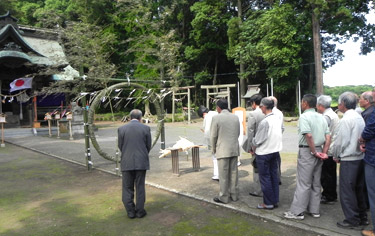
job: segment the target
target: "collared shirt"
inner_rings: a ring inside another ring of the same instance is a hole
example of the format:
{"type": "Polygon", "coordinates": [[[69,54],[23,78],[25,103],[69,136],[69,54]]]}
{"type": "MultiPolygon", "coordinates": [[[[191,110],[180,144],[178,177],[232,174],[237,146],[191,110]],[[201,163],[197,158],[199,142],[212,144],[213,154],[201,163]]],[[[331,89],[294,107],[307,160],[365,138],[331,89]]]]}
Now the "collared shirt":
{"type": "Polygon", "coordinates": [[[273,107],[272,112],[276,117],[278,117],[281,122],[281,125],[282,131],[283,133],[285,129],[284,124],[284,116],[282,112],[276,107],[273,107]]]}
{"type": "Polygon", "coordinates": [[[205,115],[203,123],[204,134],[204,137],[209,139],[210,137],[210,126],[211,128],[212,117],[218,114],[218,112],[214,111],[210,111],[205,115]]]}
{"type": "Polygon", "coordinates": [[[322,146],[325,142],[325,135],[330,134],[328,126],[326,121],[321,114],[318,113],[312,108],[305,110],[299,119],[298,128],[299,141],[299,145],[303,145],[307,146],[308,145],[305,137],[305,134],[309,133],[312,134],[315,146],[322,146]]]}
{"type": "Polygon", "coordinates": [[[279,118],[272,113],[266,115],[264,119],[260,123],[258,129],[254,138],[252,141],[252,145],[256,147],[255,153],[258,155],[264,155],[281,151],[282,147],[282,135],[281,122],[279,118]]]}
{"type": "Polygon", "coordinates": [[[342,119],[340,121],[334,145],[332,151],[333,157],[340,157],[342,161],[346,161],[359,160],[363,159],[363,154],[360,150],[358,141],[365,126],[363,118],[357,112],[352,109],[345,111],[342,119]]]}
{"type": "Polygon", "coordinates": [[[338,130],[339,120],[340,122],[338,115],[331,109],[333,108],[328,108],[324,111],[323,115],[327,122],[331,135],[331,140],[330,147],[327,154],[329,155],[327,156],[332,156],[332,150],[336,136],[337,130],[338,130]]]}
{"type": "Polygon", "coordinates": [[[211,149],[210,136],[210,131],[212,120],[212,118],[218,114],[218,112],[214,111],[210,111],[205,115],[203,123],[204,134],[204,138],[209,150],[211,149]]]}

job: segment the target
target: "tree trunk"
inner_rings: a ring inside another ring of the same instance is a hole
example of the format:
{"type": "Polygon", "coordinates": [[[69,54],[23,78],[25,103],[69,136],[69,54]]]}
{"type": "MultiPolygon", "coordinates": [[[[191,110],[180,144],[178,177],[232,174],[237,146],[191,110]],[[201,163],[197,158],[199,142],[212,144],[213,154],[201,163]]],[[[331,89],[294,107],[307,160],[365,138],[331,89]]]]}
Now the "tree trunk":
{"type": "MultiPolygon", "coordinates": [[[[240,52],[240,74],[239,78],[240,82],[240,106],[244,108],[246,107],[246,102],[244,98],[242,98],[246,93],[247,88],[246,87],[246,81],[244,77],[243,79],[243,75],[245,71],[244,68],[244,64],[242,61],[242,56],[240,52]]],[[[238,16],[240,24],[241,26],[242,22],[242,0],[238,0],[237,2],[238,12],[238,16]]],[[[240,38],[239,44],[242,46],[242,41],[240,38]]]]}
{"type": "Polygon", "coordinates": [[[218,57],[216,52],[215,61],[214,76],[213,81],[213,85],[216,85],[217,83],[217,77],[218,63],[218,57]]]}
{"type": "Polygon", "coordinates": [[[145,110],[144,117],[148,117],[152,115],[150,109],[150,105],[148,100],[146,100],[145,103],[145,110]]]}
{"type": "Polygon", "coordinates": [[[324,93],[323,82],[322,63],[321,46],[320,29],[320,25],[318,17],[314,12],[314,9],[312,12],[312,23],[313,39],[314,57],[315,67],[316,87],[316,94],[320,95],[324,93]]]}
{"type": "Polygon", "coordinates": [[[313,91],[314,75],[314,65],[310,64],[310,70],[308,80],[308,89],[309,93],[312,93],[313,91]]]}

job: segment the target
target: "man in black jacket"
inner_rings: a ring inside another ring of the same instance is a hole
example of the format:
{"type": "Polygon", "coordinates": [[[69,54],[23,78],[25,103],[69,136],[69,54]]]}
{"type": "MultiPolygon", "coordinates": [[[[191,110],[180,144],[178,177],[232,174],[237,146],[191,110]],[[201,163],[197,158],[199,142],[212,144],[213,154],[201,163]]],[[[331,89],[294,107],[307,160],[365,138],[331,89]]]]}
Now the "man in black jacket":
{"type": "Polygon", "coordinates": [[[141,123],[142,113],[140,110],[134,109],[130,113],[131,122],[118,129],[118,147],[121,152],[121,167],[123,184],[122,189],[122,200],[127,212],[128,217],[132,219],[136,217],[141,218],[147,214],[144,209],[145,197],[145,182],[146,170],[149,170],[149,152],[151,148],[151,136],[150,127],[147,126],[141,123]],[[136,205],[134,202],[134,184],[136,191],[136,205]]]}

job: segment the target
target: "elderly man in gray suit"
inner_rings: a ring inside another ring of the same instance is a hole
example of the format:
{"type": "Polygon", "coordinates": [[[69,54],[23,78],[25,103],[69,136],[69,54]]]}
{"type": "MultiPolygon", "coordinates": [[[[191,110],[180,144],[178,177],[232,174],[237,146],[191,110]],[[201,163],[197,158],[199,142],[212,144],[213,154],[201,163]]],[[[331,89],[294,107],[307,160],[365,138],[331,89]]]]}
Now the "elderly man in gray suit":
{"type": "Polygon", "coordinates": [[[239,153],[240,155],[238,138],[240,134],[240,124],[237,116],[229,112],[228,107],[228,103],[226,99],[221,99],[217,101],[217,106],[216,108],[219,114],[212,118],[211,129],[211,139],[212,153],[215,154],[218,161],[220,192],[219,196],[214,198],[213,200],[218,203],[227,203],[231,200],[237,202],[239,193],[238,188],[238,168],[237,164],[239,153]]]}
{"type": "Polygon", "coordinates": [[[262,99],[262,95],[258,94],[255,94],[250,97],[250,103],[253,110],[249,114],[249,116],[247,124],[247,138],[243,144],[242,147],[246,152],[251,152],[252,154],[252,158],[251,162],[253,166],[253,184],[251,192],[249,194],[252,196],[258,197],[262,197],[263,195],[260,183],[258,171],[256,164],[256,155],[251,151],[252,147],[252,141],[255,136],[258,129],[258,127],[260,123],[265,117],[265,116],[259,106],[262,99]]]}
{"type": "Polygon", "coordinates": [[[118,147],[121,151],[121,167],[123,184],[122,185],[122,200],[127,212],[128,217],[132,219],[136,217],[141,218],[147,214],[144,208],[145,198],[145,182],[146,170],[149,170],[149,152],[151,148],[151,136],[150,127],[147,126],[141,123],[142,113],[140,110],[135,109],[130,112],[131,122],[118,129],[118,147]],[[136,205],[134,202],[134,185],[136,190],[136,205]]]}

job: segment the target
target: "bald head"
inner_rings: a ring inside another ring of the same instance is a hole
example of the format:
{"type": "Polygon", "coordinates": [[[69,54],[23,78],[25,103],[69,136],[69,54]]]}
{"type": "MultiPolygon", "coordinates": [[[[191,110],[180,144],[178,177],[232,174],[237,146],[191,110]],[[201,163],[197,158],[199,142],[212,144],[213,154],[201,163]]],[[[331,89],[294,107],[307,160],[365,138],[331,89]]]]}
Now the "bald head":
{"type": "Polygon", "coordinates": [[[278,107],[277,106],[278,101],[276,97],[272,96],[269,97],[273,100],[274,104],[274,107],[278,107]]]}
{"type": "Polygon", "coordinates": [[[372,93],[371,91],[367,91],[367,92],[362,93],[359,100],[359,103],[362,108],[366,109],[372,105],[373,105],[374,102],[372,93]]]}
{"type": "Polygon", "coordinates": [[[132,120],[135,119],[141,121],[142,115],[142,111],[141,111],[137,109],[133,109],[130,113],[130,117],[132,120]]]}

